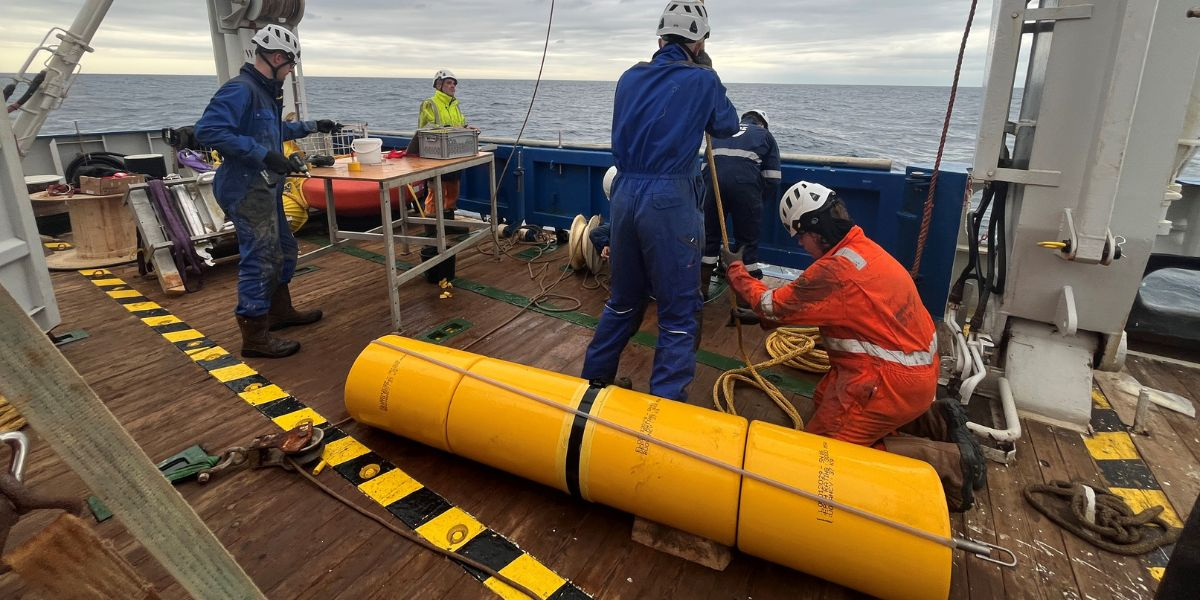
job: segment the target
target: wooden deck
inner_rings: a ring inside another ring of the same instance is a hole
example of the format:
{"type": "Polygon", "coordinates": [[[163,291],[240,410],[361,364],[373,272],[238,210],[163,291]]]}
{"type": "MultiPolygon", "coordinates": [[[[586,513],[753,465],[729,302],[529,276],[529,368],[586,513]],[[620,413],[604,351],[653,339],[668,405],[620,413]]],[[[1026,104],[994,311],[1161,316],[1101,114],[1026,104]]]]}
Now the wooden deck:
{"type": "MultiPolygon", "coordinates": [[[[840,598],[858,594],[812,577],[738,553],[729,567],[720,574],[630,542],[631,517],[388,434],[351,423],[344,426],[355,438],[595,598],[840,598]]],[[[270,598],[494,598],[495,594],[455,563],[416,547],[332,500],[293,474],[261,469],[218,478],[205,487],[192,482],[177,487],[270,598]]],[[[84,329],[89,337],[61,349],[152,459],[157,460],[199,442],[213,452],[276,429],[266,418],[77,272],[53,275],[64,322],[58,331],[84,329]]],[[[992,465],[977,510],[951,519],[956,532],[1014,549],[1019,566],[1009,571],[956,553],[951,598],[1150,598],[1155,587],[1151,560],[1117,557],[1086,545],[1028,508],[1020,493],[1026,484],[1073,477],[1104,485],[1104,476],[1080,434],[1026,421],[1016,463],[1008,467],[992,465]]],[[[283,360],[247,359],[249,365],[330,421],[343,419],[342,386],[354,358],[373,339],[389,331],[387,292],[376,249],[365,244],[364,251],[335,252],[317,259],[291,286],[297,305],[323,307],[327,317],[316,325],[285,332],[304,345],[299,355],[283,360]]],[[[439,300],[437,287],[418,282],[401,290],[405,335],[416,336],[452,318],[466,318],[473,326],[446,343],[503,359],[566,373],[577,373],[592,330],[568,319],[527,311],[485,340],[478,337],[517,314],[519,306],[459,287],[451,299],[439,300]]],[[[1135,445],[1180,518],[1186,518],[1200,489],[1200,425],[1178,414],[1156,410],[1150,436],[1133,436],[1135,445]]],[[[233,353],[240,344],[234,320],[236,266],[228,265],[209,271],[203,290],[180,298],[165,298],[153,279],[141,279],[132,267],[111,269],[114,274],[233,353]]],[[[458,277],[528,298],[540,290],[524,263],[507,257],[501,263],[471,250],[458,258],[458,277]]],[[[34,449],[26,469],[26,483],[43,492],[85,496],[86,488],[34,435],[34,449]]],[[[125,531],[117,517],[97,527],[168,599],[187,595],[125,531]]],[[[1200,370],[1133,357],[1128,371],[1147,385],[1187,396],[1200,388],[1200,370]]],[[[703,348],[710,363],[738,355],[732,330],[724,328],[727,305],[720,301],[706,307],[703,348]]],[[[637,389],[646,390],[653,349],[632,343],[621,363],[637,389]]],[[[569,277],[554,290],[580,299],[580,313],[597,316],[607,293],[583,288],[579,278],[569,277]]],[[[784,423],[783,414],[748,390],[738,406],[747,417],[784,423]]],[[[711,407],[710,390],[720,370],[700,364],[690,402],[711,407]]],[[[328,469],[322,479],[363,507],[393,518],[328,469]]],[[[24,518],[8,545],[18,544],[51,520],[49,514],[24,518]]],[[[1133,422],[1130,398],[1105,389],[1125,424],[1133,422]]],[[[0,597],[22,597],[20,581],[0,575],[0,597]]],[[[752,359],[765,358],[761,332],[748,328],[752,359]]],[[[553,282],[565,257],[553,255],[547,282],[553,282]]],[[[802,386],[816,382],[815,376],[789,372],[802,386]]],[[[795,396],[801,414],[811,413],[811,401],[795,396]]],[[[655,318],[649,315],[642,331],[656,332],[655,318]]],[[[416,251],[399,259],[416,263],[416,251]]]]}

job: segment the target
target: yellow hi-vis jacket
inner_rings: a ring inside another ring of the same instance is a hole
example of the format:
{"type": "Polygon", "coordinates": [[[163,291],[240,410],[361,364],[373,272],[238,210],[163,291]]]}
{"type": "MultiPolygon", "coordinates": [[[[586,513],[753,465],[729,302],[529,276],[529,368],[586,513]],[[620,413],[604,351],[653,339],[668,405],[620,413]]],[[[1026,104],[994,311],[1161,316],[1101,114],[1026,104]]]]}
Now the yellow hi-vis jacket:
{"type": "Polygon", "coordinates": [[[418,128],[447,126],[458,127],[465,127],[467,123],[465,117],[460,110],[457,98],[450,96],[439,90],[435,90],[434,95],[422,102],[419,113],[418,128]]]}

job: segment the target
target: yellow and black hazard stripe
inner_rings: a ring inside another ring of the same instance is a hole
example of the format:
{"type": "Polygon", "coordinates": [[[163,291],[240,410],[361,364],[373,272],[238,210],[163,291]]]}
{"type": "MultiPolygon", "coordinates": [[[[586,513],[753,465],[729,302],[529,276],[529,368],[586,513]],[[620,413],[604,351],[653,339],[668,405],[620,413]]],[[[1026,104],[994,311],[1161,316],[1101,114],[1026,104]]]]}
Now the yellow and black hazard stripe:
{"type": "MultiPolygon", "coordinates": [[[[1092,435],[1084,435],[1083,440],[1087,449],[1103,475],[1111,492],[1123,498],[1133,511],[1138,512],[1154,506],[1163,506],[1162,518],[1173,526],[1182,528],[1183,524],[1163,491],[1161,486],[1136,448],[1127,427],[1101,391],[1093,387],[1092,394],[1093,404],[1091,422],[1092,435]]],[[[1161,580],[1174,546],[1167,546],[1146,554],[1143,558],[1151,576],[1156,580],[1161,580]]]]}
{"type": "MultiPolygon", "coordinates": [[[[283,429],[290,429],[307,418],[324,431],[325,448],[323,458],[333,469],[358,489],[428,541],[442,548],[471,558],[536,592],[541,598],[559,600],[590,598],[587,594],[522,550],[515,544],[425,486],[339,428],[333,427],[325,418],[248,366],[239,359],[161,306],[151,301],[106,269],[80,270],[85,277],[203,368],[212,376],[283,429]]],[[[476,569],[463,565],[464,570],[504,598],[524,598],[523,594],[476,569]]]]}

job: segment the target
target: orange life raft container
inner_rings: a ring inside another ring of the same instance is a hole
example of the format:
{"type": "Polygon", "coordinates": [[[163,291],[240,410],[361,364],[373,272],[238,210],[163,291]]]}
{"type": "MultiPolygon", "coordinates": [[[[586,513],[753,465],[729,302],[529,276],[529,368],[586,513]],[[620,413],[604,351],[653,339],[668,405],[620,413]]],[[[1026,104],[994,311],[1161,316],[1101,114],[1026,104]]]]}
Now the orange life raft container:
{"type": "MultiPolygon", "coordinates": [[[[337,214],[348,216],[371,216],[380,214],[379,184],[368,181],[332,180],[333,192],[337,214]]],[[[309,206],[322,211],[326,210],[327,202],[325,194],[325,179],[311,178],[304,181],[302,189],[309,206]]],[[[401,196],[407,201],[414,200],[412,193],[405,187],[401,195],[402,188],[390,190],[393,210],[398,210],[401,196]]],[[[420,196],[424,186],[412,185],[412,189],[420,196]]]]}

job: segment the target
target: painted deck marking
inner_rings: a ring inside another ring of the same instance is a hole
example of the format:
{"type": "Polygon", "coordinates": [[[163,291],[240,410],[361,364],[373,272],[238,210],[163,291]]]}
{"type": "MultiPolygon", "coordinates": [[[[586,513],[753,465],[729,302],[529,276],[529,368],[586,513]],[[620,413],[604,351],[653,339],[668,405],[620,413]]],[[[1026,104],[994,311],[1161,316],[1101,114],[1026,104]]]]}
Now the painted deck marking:
{"type": "MultiPolygon", "coordinates": [[[[1091,428],[1094,434],[1082,436],[1085,445],[1108,485],[1110,492],[1123,498],[1132,510],[1138,512],[1152,506],[1163,506],[1162,520],[1176,527],[1182,527],[1181,521],[1143,457],[1139,453],[1127,428],[1101,390],[1093,386],[1091,428]]],[[[1154,580],[1160,582],[1174,545],[1157,549],[1143,556],[1143,563],[1154,580]]]]}
{"type": "MultiPolygon", "coordinates": [[[[538,593],[541,598],[560,600],[591,597],[576,586],[558,575],[504,537],[455,506],[340,429],[332,427],[326,419],[159,305],[150,301],[106,269],[88,269],[80,273],[232,391],[283,429],[290,429],[306,418],[325,431],[326,448],[323,457],[340,475],[423,537],[435,545],[473,558],[538,593]],[[364,478],[368,465],[378,468],[374,475],[364,478]]],[[[480,571],[464,565],[465,571],[503,598],[524,598],[522,594],[480,571]]]]}
{"type": "MultiPolygon", "coordinates": [[[[486,285],[463,277],[458,277],[453,282],[456,288],[473,292],[482,296],[518,307],[525,307],[529,302],[529,298],[486,285]]],[[[815,389],[815,384],[809,380],[792,377],[784,371],[771,369],[761,373],[764,377],[785,391],[791,392],[811,397],[815,389]]],[[[598,318],[578,311],[552,311],[533,306],[528,310],[538,314],[565,321],[594,330],[598,322],[598,318]]],[[[744,367],[743,363],[738,359],[701,349],[696,352],[696,362],[723,371],[744,367]]],[[[341,253],[380,264],[384,264],[386,259],[383,255],[354,246],[342,245],[336,249],[341,253]]],[[[657,337],[645,332],[637,332],[631,339],[632,343],[652,349],[657,346],[657,337]]],[[[400,269],[408,269],[414,266],[397,259],[396,267],[400,269]]],[[[323,239],[305,240],[320,245],[326,243],[323,239]]]]}

